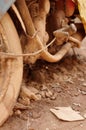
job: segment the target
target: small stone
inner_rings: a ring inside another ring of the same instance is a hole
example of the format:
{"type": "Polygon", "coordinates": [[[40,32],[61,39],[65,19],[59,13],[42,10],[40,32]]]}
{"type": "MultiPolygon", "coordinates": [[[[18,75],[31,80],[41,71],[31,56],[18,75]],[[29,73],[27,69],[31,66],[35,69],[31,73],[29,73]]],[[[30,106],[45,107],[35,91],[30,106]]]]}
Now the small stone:
{"type": "Polygon", "coordinates": [[[83,124],[80,124],[80,127],[83,127],[83,124]]]}
{"type": "Polygon", "coordinates": [[[81,84],[85,87],[86,87],[86,83],[81,84]]]}
{"type": "Polygon", "coordinates": [[[47,87],[44,85],[43,84],[41,90],[43,91],[47,91],[47,87]]]}
{"type": "Polygon", "coordinates": [[[52,94],[53,95],[51,91],[47,91],[49,92],[45,92],[46,99],[47,98],[51,98],[52,94]]]}
{"type": "Polygon", "coordinates": [[[53,73],[53,77],[55,81],[56,80],[58,79],[58,75],[55,73],[53,73]]]}
{"type": "Polygon", "coordinates": [[[20,101],[18,102],[26,106],[30,105],[30,99],[28,97],[21,99],[20,97],[18,101],[20,101]]]}
{"type": "Polygon", "coordinates": [[[78,103],[73,103],[73,105],[80,107],[82,105],[78,103]]]}
{"type": "Polygon", "coordinates": [[[41,93],[40,93],[43,99],[44,97],[45,99],[45,91],[41,91],[41,93]]]}
{"type": "Polygon", "coordinates": [[[71,84],[75,84],[74,83],[71,78],[67,78],[66,80],[65,78],[65,81],[71,84]]]}
{"type": "Polygon", "coordinates": [[[28,87],[29,90],[35,94],[39,93],[39,92],[36,88],[29,86],[31,87],[28,87]]]}
{"type": "Polygon", "coordinates": [[[42,97],[41,94],[37,94],[36,97],[37,95],[38,101],[40,101],[42,97]]]}
{"type": "Polygon", "coordinates": [[[61,85],[58,83],[54,84],[53,83],[52,88],[57,88],[61,85]]]}
{"type": "Polygon", "coordinates": [[[82,91],[80,92],[84,95],[86,95],[86,91],[82,91]]]}
{"type": "Polygon", "coordinates": [[[32,113],[32,117],[33,119],[37,119],[41,117],[41,113],[33,111],[32,113]]]}
{"type": "Polygon", "coordinates": [[[82,82],[86,81],[82,78],[77,79],[82,82]]]}
{"type": "Polygon", "coordinates": [[[46,71],[49,67],[47,66],[45,66],[46,71]]]}
{"type": "Polygon", "coordinates": [[[28,116],[23,113],[23,115],[22,113],[19,117],[23,120],[28,120],[30,118],[28,116]]]}
{"type": "Polygon", "coordinates": [[[57,92],[60,93],[62,92],[62,89],[59,87],[58,86],[57,92]]]}
{"type": "Polygon", "coordinates": [[[21,116],[21,111],[20,110],[16,110],[15,113],[15,115],[19,116],[20,114],[21,116]]]}
{"type": "Polygon", "coordinates": [[[54,100],[56,99],[56,96],[53,96],[49,99],[54,100]]]}
{"type": "Polygon", "coordinates": [[[79,95],[81,92],[81,90],[79,90],[73,95],[78,96],[79,96],[79,95]]]}
{"type": "Polygon", "coordinates": [[[17,101],[14,107],[14,110],[27,110],[28,108],[28,106],[26,106],[18,102],[17,101]]]}

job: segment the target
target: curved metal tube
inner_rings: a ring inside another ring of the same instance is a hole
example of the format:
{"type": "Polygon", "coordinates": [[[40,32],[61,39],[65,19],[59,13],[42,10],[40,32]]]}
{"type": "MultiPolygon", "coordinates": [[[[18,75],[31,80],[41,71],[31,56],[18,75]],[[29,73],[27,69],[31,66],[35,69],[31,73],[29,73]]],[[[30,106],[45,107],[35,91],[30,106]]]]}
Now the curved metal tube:
{"type": "Polygon", "coordinates": [[[68,42],[69,43],[67,43],[64,45],[62,47],[55,55],[50,54],[49,52],[45,50],[46,51],[42,52],[41,56],[42,56],[43,59],[49,62],[57,62],[61,60],[70,49],[72,46],[72,44],[68,42]]]}

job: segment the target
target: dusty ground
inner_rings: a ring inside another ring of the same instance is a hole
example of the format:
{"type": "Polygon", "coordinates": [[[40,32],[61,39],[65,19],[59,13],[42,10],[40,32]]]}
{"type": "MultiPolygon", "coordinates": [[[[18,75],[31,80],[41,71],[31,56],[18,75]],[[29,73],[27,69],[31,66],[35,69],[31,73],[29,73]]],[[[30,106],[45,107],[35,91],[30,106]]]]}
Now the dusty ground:
{"type": "Polygon", "coordinates": [[[57,63],[52,64],[41,61],[38,61],[34,66],[30,68],[27,65],[25,68],[25,75],[24,75],[27,87],[31,89],[40,96],[41,100],[36,102],[35,101],[31,101],[31,103],[28,109],[29,110],[23,110],[19,116],[14,115],[7,120],[5,124],[0,128],[0,130],[86,130],[86,120],[82,121],[72,122],[68,122],[62,121],[57,118],[50,112],[50,108],[66,106],[71,106],[74,110],[78,110],[81,114],[85,114],[86,112],[86,49],[85,40],[84,39],[84,43],[82,47],[79,51],[77,49],[76,51],[79,56],[75,57],[71,55],[66,57],[61,61],[57,63]]]}

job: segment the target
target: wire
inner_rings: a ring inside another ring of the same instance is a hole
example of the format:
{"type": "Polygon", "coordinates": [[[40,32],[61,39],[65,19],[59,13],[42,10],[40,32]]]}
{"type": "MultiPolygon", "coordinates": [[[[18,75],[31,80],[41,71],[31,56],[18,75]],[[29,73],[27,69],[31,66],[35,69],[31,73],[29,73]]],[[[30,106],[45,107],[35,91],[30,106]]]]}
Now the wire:
{"type": "Polygon", "coordinates": [[[6,52],[0,52],[0,57],[3,56],[7,58],[10,57],[10,58],[23,57],[28,56],[32,56],[36,55],[40,53],[46,49],[52,44],[55,42],[56,38],[54,38],[51,42],[41,49],[33,53],[19,54],[10,53],[6,52]]]}

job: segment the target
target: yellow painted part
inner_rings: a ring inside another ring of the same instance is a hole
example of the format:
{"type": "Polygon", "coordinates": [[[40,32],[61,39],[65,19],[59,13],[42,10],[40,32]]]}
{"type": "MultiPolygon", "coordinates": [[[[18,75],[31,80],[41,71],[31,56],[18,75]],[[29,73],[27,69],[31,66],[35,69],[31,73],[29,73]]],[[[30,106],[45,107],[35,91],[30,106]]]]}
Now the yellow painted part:
{"type": "Polygon", "coordinates": [[[81,19],[84,26],[85,32],[86,30],[86,0],[77,0],[78,4],[78,7],[80,14],[81,19]]]}

